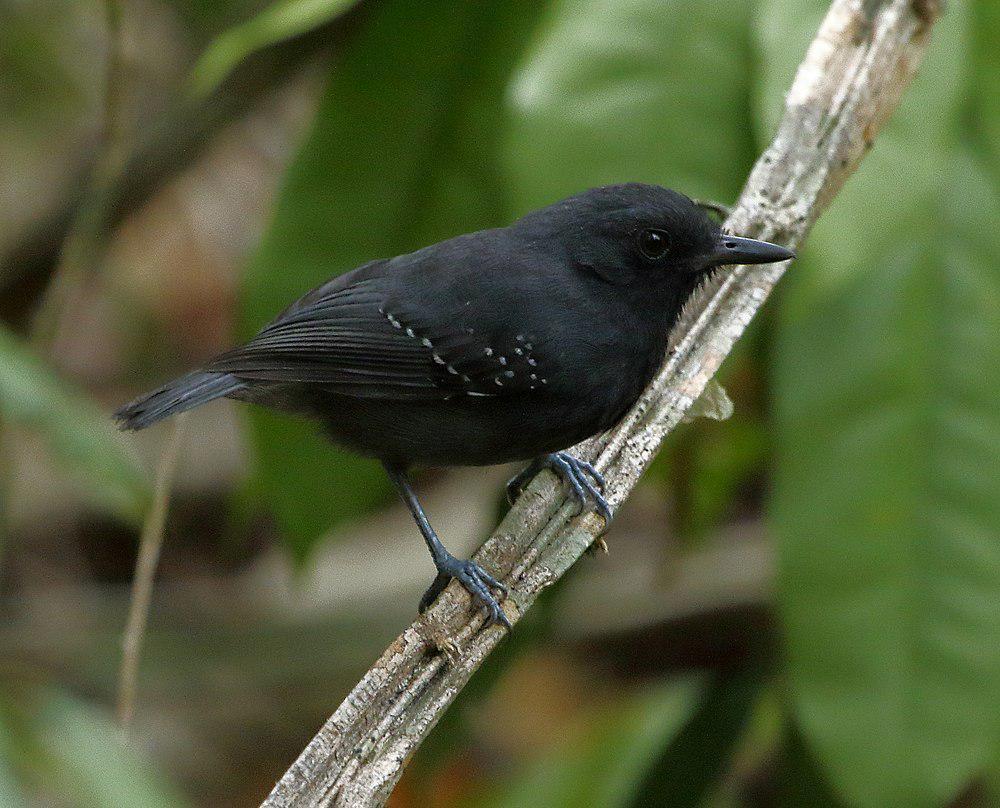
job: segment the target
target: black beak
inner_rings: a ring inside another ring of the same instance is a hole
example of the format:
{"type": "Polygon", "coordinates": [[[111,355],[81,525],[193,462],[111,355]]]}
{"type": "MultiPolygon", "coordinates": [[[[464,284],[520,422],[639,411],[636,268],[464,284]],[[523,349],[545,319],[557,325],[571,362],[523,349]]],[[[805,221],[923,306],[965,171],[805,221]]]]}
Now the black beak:
{"type": "Polygon", "coordinates": [[[763,241],[721,234],[716,245],[715,249],[709,257],[710,266],[746,264],[760,264],[771,263],[788,260],[795,257],[795,253],[786,247],[763,241]]]}

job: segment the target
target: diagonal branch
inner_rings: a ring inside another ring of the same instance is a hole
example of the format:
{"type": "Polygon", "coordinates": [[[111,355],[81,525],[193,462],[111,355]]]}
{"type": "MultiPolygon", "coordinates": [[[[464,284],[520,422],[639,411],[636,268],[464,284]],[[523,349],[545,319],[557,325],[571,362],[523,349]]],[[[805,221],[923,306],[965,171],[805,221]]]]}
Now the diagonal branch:
{"type": "MultiPolygon", "coordinates": [[[[937,0],[834,0],[796,75],[777,134],[753,170],[726,227],[734,232],[794,246],[800,244],[812,225],[862,159],[882,124],[890,117],[925,52],[931,26],[941,12],[937,0]]],[[[385,802],[411,756],[504,633],[498,626],[482,629],[483,617],[470,611],[467,593],[452,583],[425,616],[417,618],[383,654],[316,735],[264,802],[264,808],[323,806],[380,806],[385,802]]],[[[607,473],[609,501],[616,507],[628,496],[664,439],[682,420],[784,272],[783,265],[738,267],[695,297],[678,326],[676,348],[640,400],[616,429],[577,448],[607,473]]],[[[511,587],[505,610],[515,623],[545,588],[557,581],[597,537],[604,521],[593,513],[574,518],[574,505],[565,500],[551,473],[539,474],[475,557],[511,587]]]]}

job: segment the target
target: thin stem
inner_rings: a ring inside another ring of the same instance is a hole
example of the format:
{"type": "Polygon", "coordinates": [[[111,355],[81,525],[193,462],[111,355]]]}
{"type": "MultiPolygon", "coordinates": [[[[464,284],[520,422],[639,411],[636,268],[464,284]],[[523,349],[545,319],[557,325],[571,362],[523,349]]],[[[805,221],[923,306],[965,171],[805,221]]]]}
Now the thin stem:
{"type": "Polygon", "coordinates": [[[159,460],[152,503],[143,526],[133,581],[127,625],[123,635],[122,658],[120,667],[117,706],[117,718],[123,732],[127,733],[132,723],[136,701],[139,661],[150,609],[154,577],[163,541],[164,531],[171,490],[186,422],[186,413],[176,416],[173,433],[159,460]]]}
{"type": "Polygon", "coordinates": [[[50,351],[69,308],[78,301],[86,283],[100,267],[107,247],[108,235],[104,226],[108,197],[123,163],[126,150],[127,128],[123,103],[126,92],[127,71],[125,66],[122,27],[124,0],[105,0],[106,35],[107,51],[104,74],[104,103],[95,158],[85,193],[74,215],[61,252],[60,262],[40,304],[30,330],[32,340],[42,354],[50,351]]]}

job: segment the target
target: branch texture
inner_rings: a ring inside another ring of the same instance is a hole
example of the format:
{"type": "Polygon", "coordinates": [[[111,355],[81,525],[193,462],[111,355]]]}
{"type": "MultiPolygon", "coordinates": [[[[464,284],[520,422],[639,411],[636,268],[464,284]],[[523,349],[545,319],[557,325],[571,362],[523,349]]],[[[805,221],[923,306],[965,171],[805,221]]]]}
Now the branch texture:
{"type": "MultiPolygon", "coordinates": [[[[777,134],[752,171],[726,227],[731,232],[797,247],[861,160],[915,72],[927,46],[930,29],[941,10],[936,0],[834,0],[795,77],[777,134]]],[[[472,611],[466,591],[453,582],[428,612],[415,620],[389,647],[320,730],[263,803],[264,808],[383,806],[408,760],[487,655],[505,635],[501,627],[482,628],[483,615],[472,611]]],[[[675,331],[675,349],[636,405],[615,429],[576,448],[579,455],[593,459],[608,479],[608,501],[619,507],[634,487],[667,434],[681,422],[782,275],[784,265],[737,267],[706,287],[691,302],[675,331]]],[[[575,505],[565,500],[554,476],[545,471],[537,477],[474,557],[511,588],[504,607],[512,623],[583,554],[604,527],[602,518],[592,513],[574,517],[575,505]]]]}

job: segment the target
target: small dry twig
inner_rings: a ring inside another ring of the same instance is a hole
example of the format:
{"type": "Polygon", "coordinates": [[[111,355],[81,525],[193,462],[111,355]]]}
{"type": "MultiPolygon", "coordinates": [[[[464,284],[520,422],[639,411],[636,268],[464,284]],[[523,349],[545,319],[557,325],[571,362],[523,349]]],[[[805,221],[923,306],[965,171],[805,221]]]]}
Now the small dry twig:
{"type": "Polygon", "coordinates": [[[143,526],[133,581],[128,618],[123,637],[116,715],[123,733],[127,733],[132,723],[136,699],[140,653],[149,613],[154,577],[162,545],[166,518],[175,471],[185,428],[186,413],[176,417],[173,433],[159,460],[152,503],[143,526]]]}
{"type": "MultiPolygon", "coordinates": [[[[801,243],[812,225],[863,158],[883,123],[890,117],[922,58],[941,6],[932,0],[834,0],[796,75],[776,137],[755,166],[725,227],[733,232],[795,246],[801,243]]],[[[500,627],[482,628],[483,616],[471,611],[467,593],[453,582],[425,615],[416,619],[382,655],[316,735],[266,799],[263,808],[301,808],[332,805],[353,808],[383,805],[411,756],[504,633],[500,627]]],[[[697,295],[678,324],[676,348],[630,413],[615,429],[576,448],[583,457],[594,458],[608,479],[607,499],[617,508],[631,491],[667,434],[681,422],[785,270],[783,264],[753,268],[737,267],[697,295]]],[[[504,608],[515,624],[526,609],[579,558],[603,529],[603,519],[592,513],[577,518],[550,472],[541,473],[474,557],[511,588],[504,608]]]]}

